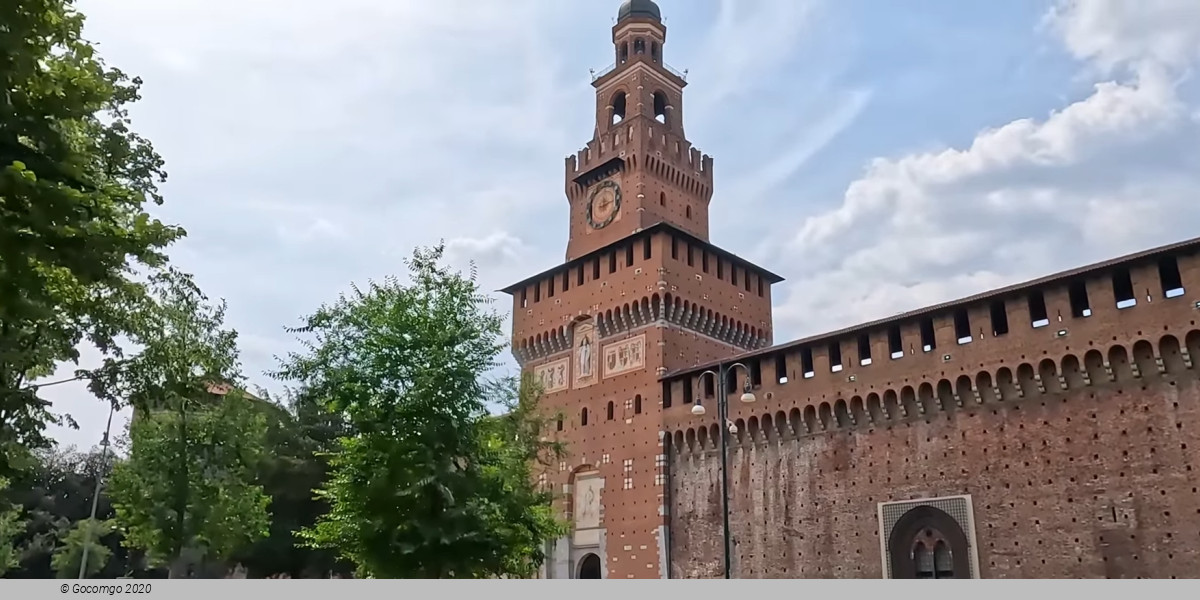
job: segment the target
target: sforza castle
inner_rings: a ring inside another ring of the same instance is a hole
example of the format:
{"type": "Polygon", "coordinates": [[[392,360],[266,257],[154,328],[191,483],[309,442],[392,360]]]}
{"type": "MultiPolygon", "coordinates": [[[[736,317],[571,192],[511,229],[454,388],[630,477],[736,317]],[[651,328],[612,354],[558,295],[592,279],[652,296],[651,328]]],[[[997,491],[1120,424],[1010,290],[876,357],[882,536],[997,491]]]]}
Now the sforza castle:
{"type": "Polygon", "coordinates": [[[822,335],[777,344],[772,335],[771,287],[782,278],[709,242],[708,213],[713,190],[713,160],[690,144],[684,131],[684,77],[662,61],[667,31],[652,0],[627,0],[613,28],[614,66],[596,74],[595,136],[564,164],[570,235],[564,264],[505,288],[513,298],[513,351],[522,368],[542,382],[544,408],[563,415],[551,432],[568,445],[566,459],[539,474],[539,482],[558,492],[572,532],[549,546],[544,578],[721,578],[793,578],[1195,578],[1200,566],[1200,238],[822,335]]]}

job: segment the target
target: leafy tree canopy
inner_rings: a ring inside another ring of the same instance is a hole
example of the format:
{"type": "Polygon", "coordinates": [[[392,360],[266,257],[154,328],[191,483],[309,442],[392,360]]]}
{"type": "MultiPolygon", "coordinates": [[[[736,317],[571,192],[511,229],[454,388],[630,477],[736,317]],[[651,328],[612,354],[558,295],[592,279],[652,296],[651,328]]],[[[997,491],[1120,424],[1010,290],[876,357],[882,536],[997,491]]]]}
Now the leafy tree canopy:
{"type": "Polygon", "coordinates": [[[560,532],[549,512],[549,498],[536,492],[522,459],[528,456],[515,435],[521,428],[489,415],[485,407],[498,388],[485,380],[501,349],[501,317],[487,308],[488,301],[473,279],[439,266],[443,246],[416,251],[408,262],[412,282],[406,286],[394,279],[352,292],[308,317],[298,330],[305,351],[288,355],[277,376],[300,382],[330,413],[344,416],[348,427],[331,458],[331,477],[320,493],[330,503],[330,512],[303,534],[314,546],[336,550],[358,566],[359,575],[381,577],[467,578],[527,574],[543,560],[541,543],[560,532]]]}
{"type": "Polygon", "coordinates": [[[153,565],[170,565],[174,577],[203,560],[223,561],[238,549],[266,535],[270,522],[268,507],[270,500],[253,478],[253,469],[261,456],[265,424],[263,415],[252,406],[253,400],[232,393],[213,405],[172,411],[164,410],[141,414],[130,426],[131,455],[115,466],[108,489],[122,531],[125,545],[143,550],[153,565]],[[192,560],[193,552],[196,563],[178,564],[192,560]]]}
{"type": "Polygon", "coordinates": [[[151,279],[155,304],[137,338],[142,351],[92,384],[100,395],[129,398],[136,410],[130,427],[130,457],[115,466],[108,490],[127,546],[143,549],[154,564],[171,563],[173,577],[181,574],[185,550],[210,560],[223,560],[239,548],[267,534],[269,498],[255,481],[255,470],[262,456],[267,421],[259,400],[244,395],[237,386],[240,380],[235,331],[223,329],[225,305],[211,306],[189,278],[172,270],[151,279]]]}
{"type": "Polygon", "coordinates": [[[103,539],[115,532],[115,525],[113,521],[88,518],[78,522],[73,526],[64,530],[61,536],[61,544],[53,554],[52,567],[59,578],[74,578],[78,576],[85,548],[87,549],[87,565],[84,575],[90,577],[100,573],[107,565],[113,554],[110,548],[103,543],[103,539]]]}
{"type": "Polygon", "coordinates": [[[326,412],[306,389],[290,392],[283,405],[263,404],[267,422],[266,445],[269,450],[259,463],[256,472],[256,480],[270,497],[272,517],[269,535],[235,553],[229,562],[243,565],[249,577],[267,577],[283,574],[293,577],[322,578],[331,574],[347,575],[353,572],[353,567],[338,559],[336,552],[326,549],[308,547],[299,535],[302,530],[313,525],[329,508],[328,503],[314,494],[327,479],[329,453],[336,448],[336,440],[346,429],[341,416],[326,412]]]}
{"type": "Polygon", "coordinates": [[[17,545],[18,536],[24,531],[24,525],[21,516],[21,510],[19,506],[9,504],[3,501],[3,496],[8,490],[9,481],[0,477],[0,576],[4,575],[7,571],[19,565],[19,551],[17,545]]]}
{"type": "Polygon", "coordinates": [[[185,232],[154,219],[144,210],[149,203],[162,203],[156,187],[166,178],[162,161],[149,142],[132,131],[127,107],[138,100],[141,81],[105,65],[81,35],[83,16],[74,10],[74,0],[21,0],[0,3],[0,204],[0,475],[16,470],[10,459],[20,449],[46,447],[45,424],[60,421],[29,381],[49,374],[58,362],[78,360],[77,345],[86,342],[112,357],[121,355],[116,339],[134,327],[130,320],[144,300],[144,289],[133,280],[135,267],[160,268],[167,260],[162,251],[185,232]]]}

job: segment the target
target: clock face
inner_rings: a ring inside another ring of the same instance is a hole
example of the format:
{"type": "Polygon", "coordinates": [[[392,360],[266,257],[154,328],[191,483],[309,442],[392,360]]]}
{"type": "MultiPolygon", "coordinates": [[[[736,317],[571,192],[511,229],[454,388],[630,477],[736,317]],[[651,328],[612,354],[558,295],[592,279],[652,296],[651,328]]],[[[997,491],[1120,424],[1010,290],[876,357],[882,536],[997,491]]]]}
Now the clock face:
{"type": "Polygon", "coordinates": [[[619,212],[621,203],[621,193],[619,185],[611,180],[604,180],[593,189],[589,200],[587,217],[589,225],[596,229],[603,228],[612,222],[619,212]]]}

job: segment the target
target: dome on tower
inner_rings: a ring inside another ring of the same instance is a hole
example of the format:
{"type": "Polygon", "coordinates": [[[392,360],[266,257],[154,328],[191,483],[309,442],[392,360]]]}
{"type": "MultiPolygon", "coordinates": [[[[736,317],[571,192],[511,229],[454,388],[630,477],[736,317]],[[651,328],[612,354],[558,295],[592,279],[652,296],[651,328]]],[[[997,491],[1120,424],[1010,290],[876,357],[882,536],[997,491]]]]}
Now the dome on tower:
{"type": "Polygon", "coordinates": [[[630,18],[649,18],[657,21],[661,21],[661,13],[657,4],[652,0],[625,0],[621,6],[618,13],[618,21],[622,21],[630,18]]]}

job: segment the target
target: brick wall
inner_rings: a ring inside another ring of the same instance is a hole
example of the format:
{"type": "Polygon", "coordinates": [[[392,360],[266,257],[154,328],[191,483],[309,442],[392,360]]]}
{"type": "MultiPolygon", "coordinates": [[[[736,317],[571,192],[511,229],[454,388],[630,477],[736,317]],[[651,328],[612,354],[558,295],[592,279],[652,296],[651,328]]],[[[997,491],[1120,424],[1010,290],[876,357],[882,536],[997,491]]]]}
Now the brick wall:
{"type": "MultiPolygon", "coordinates": [[[[971,494],[982,578],[1122,577],[1194,577],[1200,570],[1200,386],[1194,361],[1200,354],[1200,330],[1185,328],[1161,337],[1156,344],[1111,347],[1106,362],[1066,356],[1037,380],[1031,378],[982,394],[917,395],[925,408],[849,420],[831,414],[808,431],[803,417],[741,419],[730,461],[736,577],[881,577],[882,570],[877,507],[879,502],[971,494]]],[[[672,577],[720,577],[722,546],[718,457],[713,433],[683,432],[670,449],[672,577]]]]}
{"type": "MultiPolygon", "coordinates": [[[[1026,284],[739,356],[751,371],[756,403],[740,404],[741,385],[730,385],[730,417],[737,429],[730,458],[735,573],[741,577],[880,577],[884,574],[878,503],[969,495],[975,519],[973,538],[981,577],[1191,577],[1200,571],[1200,421],[1200,386],[1196,362],[1200,357],[1200,256],[1193,241],[1075,270],[1026,284]]],[[[678,400],[686,387],[711,410],[694,417],[686,397],[662,409],[668,458],[672,576],[682,577],[720,576],[723,549],[714,392],[693,369],[668,375],[662,387],[678,400]]],[[[739,368],[735,384],[743,384],[747,374],[739,368]]]]}

